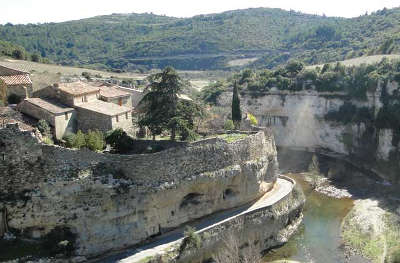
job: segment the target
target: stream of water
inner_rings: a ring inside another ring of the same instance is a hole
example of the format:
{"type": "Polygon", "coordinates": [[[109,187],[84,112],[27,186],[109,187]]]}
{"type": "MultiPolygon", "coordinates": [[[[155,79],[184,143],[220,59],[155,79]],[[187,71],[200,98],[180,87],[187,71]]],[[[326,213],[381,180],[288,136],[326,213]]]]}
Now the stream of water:
{"type": "Polygon", "coordinates": [[[281,247],[273,250],[264,257],[264,262],[271,262],[277,260],[289,260],[303,262],[341,263],[344,262],[344,253],[342,249],[342,241],[340,233],[340,226],[343,219],[353,206],[353,200],[348,198],[344,199],[335,199],[319,193],[312,190],[309,184],[302,180],[300,176],[295,174],[289,175],[296,180],[302,187],[307,199],[303,213],[304,215],[303,223],[296,234],[292,237],[288,243],[281,247]]]}

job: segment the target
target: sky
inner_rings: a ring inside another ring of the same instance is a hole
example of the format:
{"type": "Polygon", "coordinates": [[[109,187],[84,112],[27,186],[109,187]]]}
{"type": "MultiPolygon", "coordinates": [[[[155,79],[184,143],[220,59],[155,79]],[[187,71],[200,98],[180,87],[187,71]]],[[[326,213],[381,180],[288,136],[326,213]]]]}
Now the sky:
{"type": "Polygon", "coordinates": [[[94,0],[0,0],[1,7],[0,12],[0,24],[10,23],[17,24],[55,22],[59,22],[115,13],[140,13],[151,12],[155,14],[179,17],[190,17],[194,15],[216,13],[230,10],[261,7],[282,8],[282,9],[300,11],[304,13],[332,16],[349,17],[354,17],[385,8],[400,7],[400,0],[195,0],[94,0]]]}

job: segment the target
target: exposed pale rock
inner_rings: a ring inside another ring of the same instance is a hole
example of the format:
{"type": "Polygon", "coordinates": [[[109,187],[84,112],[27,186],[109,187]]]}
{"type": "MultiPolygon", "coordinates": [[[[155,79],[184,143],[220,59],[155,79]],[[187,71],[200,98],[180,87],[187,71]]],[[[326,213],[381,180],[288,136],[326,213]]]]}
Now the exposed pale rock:
{"type": "MultiPolygon", "coordinates": [[[[71,232],[76,235],[76,240],[67,240],[75,243],[77,255],[96,255],[112,249],[122,248],[136,244],[152,236],[161,234],[191,220],[222,210],[236,207],[254,200],[263,195],[277,178],[277,168],[276,151],[273,137],[260,132],[250,135],[243,139],[230,144],[220,139],[213,139],[186,147],[174,148],[149,155],[116,155],[95,153],[88,150],[79,151],[41,144],[30,133],[18,131],[14,129],[0,129],[0,153],[5,153],[5,158],[0,160],[0,201],[8,211],[7,223],[10,228],[20,231],[22,236],[30,238],[42,238],[51,233],[71,232]]],[[[66,239],[61,236],[56,244],[66,239]]]]}

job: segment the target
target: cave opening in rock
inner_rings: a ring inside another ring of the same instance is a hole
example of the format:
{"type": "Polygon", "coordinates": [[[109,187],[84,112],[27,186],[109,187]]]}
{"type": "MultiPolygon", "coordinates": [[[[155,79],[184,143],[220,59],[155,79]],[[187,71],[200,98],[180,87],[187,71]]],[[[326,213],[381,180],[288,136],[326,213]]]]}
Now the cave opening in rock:
{"type": "Polygon", "coordinates": [[[180,208],[183,208],[190,205],[197,205],[201,203],[201,199],[203,195],[204,194],[196,193],[188,193],[183,199],[180,205],[180,208]]]}
{"type": "Polygon", "coordinates": [[[223,198],[224,200],[229,199],[235,196],[236,195],[234,191],[230,188],[226,189],[223,193],[223,198]]]}

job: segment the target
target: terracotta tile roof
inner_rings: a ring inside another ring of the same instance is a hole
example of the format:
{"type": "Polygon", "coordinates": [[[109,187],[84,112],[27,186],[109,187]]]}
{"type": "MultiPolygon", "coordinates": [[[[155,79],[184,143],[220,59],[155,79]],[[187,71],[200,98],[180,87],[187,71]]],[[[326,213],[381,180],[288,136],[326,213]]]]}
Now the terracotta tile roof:
{"type": "Polygon", "coordinates": [[[101,86],[99,87],[100,91],[100,95],[103,97],[108,98],[112,98],[125,97],[130,96],[130,93],[117,88],[112,86],[110,87],[105,86],[101,86]]]}
{"type": "MultiPolygon", "coordinates": [[[[29,103],[56,115],[68,112],[74,111],[74,108],[71,108],[53,101],[45,100],[44,100],[40,98],[29,98],[20,103],[29,103]]],[[[19,109],[23,105],[18,105],[19,109]]],[[[27,111],[26,114],[30,114],[27,111]]]]}
{"type": "Polygon", "coordinates": [[[0,79],[6,83],[6,85],[30,85],[33,83],[32,82],[29,76],[29,73],[11,68],[3,66],[0,65],[0,79]]]}
{"type": "Polygon", "coordinates": [[[32,82],[28,74],[24,74],[26,75],[18,75],[4,76],[0,76],[0,79],[4,81],[6,84],[7,85],[31,85],[32,83],[32,82]]]}
{"type": "Polygon", "coordinates": [[[25,75],[30,73],[25,71],[24,71],[13,68],[8,67],[1,65],[0,66],[0,76],[4,76],[21,75],[25,75]]]}
{"type": "Polygon", "coordinates": [[[99,87],[95,87],[88,84],[84,82],[78,81],[80,82],[66,83],[62,83],[58,84],[58,89],[68,94],[75,96],[83,95],[97,92],[99,91],[99,87]]]}
{"type": "Polygon", "coordinates": [[[121,114],[132,111],[132,109],[127,107],[117,105],[113,103],[104,102],[104,101],[97,100],[92,102],[87,103],[77,106],[77,108],[80,108],[99,113],[104,115],[111,116],[121,115],[121,114]]]}

